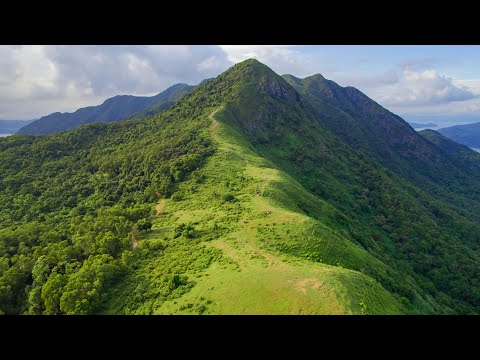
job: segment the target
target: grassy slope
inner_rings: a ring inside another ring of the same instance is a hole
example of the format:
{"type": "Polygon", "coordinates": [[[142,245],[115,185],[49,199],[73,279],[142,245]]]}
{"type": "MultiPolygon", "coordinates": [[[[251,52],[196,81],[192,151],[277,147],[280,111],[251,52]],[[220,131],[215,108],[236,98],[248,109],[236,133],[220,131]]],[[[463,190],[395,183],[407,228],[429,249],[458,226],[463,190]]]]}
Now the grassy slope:
{"type": "MultiPolygon", "coordinates": [[[[290,242],[294,234],[301,235],[303,230],[315,225],[318,230],[314,235],[324,256],[339,259],[353,258],[364,262],[366,266],[380,263],[365,251],[344,239],[328,227],[310,218],[300,211],[292,211],[283,198],[276,196],[284,185],[295,189],[299,198],[309,198],[308,192],[292,179],[252,151],[236,130],[221,120],[229,116],[228,112],[222,109],[212,117],[212,134],[218,145],[218,150],[201,171],[206,177],[201,186],[196,185],[196,179],[191,179],[180,185],[181,201],[166,200],[162,213],[155,220],[153,232],[141,240],[137,251],[141,252],[142,248],[166,240],[158,240],[171,232],[174,224],[193,223],[199,236],[195,241],[203,254],[216,254],[214,259],[202,255],[186,267],[186,273],[192,286],[178,294],[162,301],[149,300],[148,305],[134,308],[128,307],[129,299],[138,295],[129,293],[129,287],[124,283],[114,290],[106,308],[106,313],[150,313],[275,314],[322,314],[403,313],[400,303],[376,281],[362,273],[335,266],[327,265],[275,251],[273,245],[274,241],[290,242]],[[226,194],[235,195],[235,202],[225,202],[221,197],[226,194]],[[197,266],[195,262],[202,263],[202,259],[208,262],[208,266],[197,266]]],[[[132,280],[137,279],[170,261],[163,253],[163,261],[154,258],[144,263],[130,274],[132,280]]],[[[182,240],[178,240],[178,244],[170,244],[169,249],[181,246],[182,240]]],[[[325,211],[334,211],[325,204],[325,211]]]]}

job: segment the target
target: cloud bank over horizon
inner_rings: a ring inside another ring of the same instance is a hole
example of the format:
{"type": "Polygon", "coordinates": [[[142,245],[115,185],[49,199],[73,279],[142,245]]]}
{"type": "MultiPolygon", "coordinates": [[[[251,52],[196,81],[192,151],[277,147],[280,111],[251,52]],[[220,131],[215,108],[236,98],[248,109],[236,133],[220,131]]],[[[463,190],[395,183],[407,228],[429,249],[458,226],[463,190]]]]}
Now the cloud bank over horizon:
{"type": "Polygon", "coordinates": [[[55,112],[71,112],[81,107],[100,104],[107,98],[120,94],[143,95],[153,95],[177,83],[198,84],[201,80],[216,76],[234,64],[249,58],[256,58],[280,74],[289,73],[300,78],[319,73],[343,86],[354,86],[391,111],[401,114],[478,114],[480,120],[480,74],[475,66],[480,55],[480,46],[461,47],[421,46],[354,46],[228,45],[130,46],[80,46],[0,46],[0,119],[33,119],[55,112]]]}

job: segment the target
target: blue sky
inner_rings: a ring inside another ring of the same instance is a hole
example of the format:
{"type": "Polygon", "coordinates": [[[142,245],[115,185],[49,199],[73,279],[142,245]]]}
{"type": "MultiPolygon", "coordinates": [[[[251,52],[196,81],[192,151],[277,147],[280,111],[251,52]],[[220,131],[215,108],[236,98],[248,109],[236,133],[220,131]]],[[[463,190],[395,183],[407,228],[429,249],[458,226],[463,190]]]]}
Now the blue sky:
{"type": "Polygon", "coordinates": [[[315,54],[327,54],[340,60],[338,66],[347,67],[352,69],[360,66],[359,70],[371,73],[385,71],[396,65],[412,62],[423,63],[426,67],[431,66],[442,72],[454,72],[457,77],[464,78],[480,77],[478,66],[480,58],[480,46],[410,46],[404,45],[376,46],[348,46],[341,45],[337,46],[302,46],[297,49],[301,52],[315,56],[315,54]]]}
{"type": "Polygon", "coordinates": [[[288,73],[301,77],[319,73],[343,86],[355,86],[388,109],[407,118],[411,116],[442,116],[458,123],[480,120],[480,46],[289,46],[232,45],[190,46],[0,46],[0,119],[32,119],[55,112],[73,111],[80,107],[100,104],[107,98],[118,94],[153,95],[176,83],[181,82],[195,84],[206,78],[215,76],[237,62],[253,57],[264,63],[280,74],[288,73]]]}

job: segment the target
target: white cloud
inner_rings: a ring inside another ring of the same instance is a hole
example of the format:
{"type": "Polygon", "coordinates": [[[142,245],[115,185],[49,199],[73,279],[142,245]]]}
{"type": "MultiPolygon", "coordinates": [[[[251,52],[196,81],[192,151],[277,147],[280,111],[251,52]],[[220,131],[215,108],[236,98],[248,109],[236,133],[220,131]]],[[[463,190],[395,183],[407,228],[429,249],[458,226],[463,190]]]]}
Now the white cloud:
{"type": "Polygon", "coordinates": [[[456,86],[468,88],[471,92],[477,95],[480,95],[480,79],[454,79],[453,82],[456,86]]]}
{"type": "Polygon", "coordinates": [[[176,83],[182,82],[192,84],[197,83],[204,79],[214,77],[235,63],[253,57],[273,68],[277,73],[292,73],[298,76],[309,76],[315,67],[311,57],[304,54],[294,46],[239,46],[235,45],[213,46],[190,46],[186,45],[156,46],[142,46],[22,46],[18,47],[0,46],[0,119],[25,118],[38,117],[56,111],[73,111],[82,106],[99,104],[109,97],[120,94],[152,95],[176,83]]]}
{"type": "Polygon", "coordinates": [[[141,94],[157,92],[164,87],[180,82],[198,82],[207,77],[211,77],[226,69],[230,64],[224,52],[216,46],[145,46],[50,46],[45,49],[46,56],[57,65],[63,81],[72,83],[81,90],[91,87],[94,94],[103,95],[116,93],[132,93],[141,94]]]}
{"type": "Polygon", "coordinates": [[[435,69],[435,58],[407,59],[395,66],[377,68],[378,62],[365,54],[356,60],[335,49],[306,48],[302,46],[280,45],[160,46],[0,46],[0,119],[35,118],[56,111],[73,111],[80,107],[99,104],[109,97],[120,94],[152,95],[178,82],[194,84],[217,75],[235,63],[251,58],[256,58],[280,74],[290,73],[301,78],[318,73],[344,86],[354,86],[394,112],[409,113],[433,112],[438,113],[465,112],[480,112],[480,79],[456,79],[435,69]]]}
{"type": "Polygon", "coordinates": [[[254,58],[267,65],[279,74],[285,74],[287,73],[302,77],[311,75],[314,68],[318,68],[321,63],[314,63],[312,57],[298,50],[298,46],[294,45],[219,45],[228,55],[228,59],[233,63],[237,63],[250,58],[254,58]]]}
{"type": "Polygon", "coordinates": [[[120,94],[153,95],[174,84],[181,82],[195,84],[206,78],[214,77],[232,65],[225,52],[217,46],[143,46],[0,46],[0,119],[31,118],[38,117],[56,111],[72,111],[82,106],[99,104],[109,97],[120,94]]]}
{"type": "Polygon", "coordinates": [[[284,60],[291,63],[298,54],[294,49],[295,45],[219,45],[228,55],[229,60],[235,63],[240,62],[249,58],[256,58],[260,61],[267,59],[274,60],[284,60]]]}
{"type": "Polygon", "coordinates": [[[224,65],[219,59],[214,56],[212,56],[197,64],[197,67],[196,67],[199,72],[209,71],[211,72],[215,72],[219,70],[217,69],[223,69],[224,65]]]}
{"type": "Polygon", "coordinates": [[[0,46],[0,96],[2,100],[7,101],[25,97],[40,98],[56,94],[54,83],[54,65],[42,55],[42,46],[22,46],[18,47],[6,46],[0,46]]]}
{"type": "Polygon", "coordinates": [[[416,71],[404,69],[399,77],[398,82],[388,87],[380,99],[383,104],[397,106],[422,106],[436,104],[443,104],[474,99],[476,95],[469,89],[463,85],[454,83],[452,78],[440,73],[433,69],[421,71],[416,71]]]}

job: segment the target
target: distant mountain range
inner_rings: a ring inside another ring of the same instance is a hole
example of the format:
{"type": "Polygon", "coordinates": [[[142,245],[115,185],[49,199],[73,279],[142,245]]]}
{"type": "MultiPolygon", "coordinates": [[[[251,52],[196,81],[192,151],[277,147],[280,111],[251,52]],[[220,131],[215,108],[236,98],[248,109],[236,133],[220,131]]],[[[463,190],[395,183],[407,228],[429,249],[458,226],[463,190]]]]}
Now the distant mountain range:
{"type": "Polygon", "coordinates": [[[43,117],[37,120],[31,122],[27,125],[20,128],[17,133],[37,135],[44,134],[50,134],[75,128],[81,125],[97,122],[104,123],[148,116],[153,115],[170,107],[179,99],[190,92],[195,87],[187,84],[177,84],[170,87],[164,91],[152,97],[143,97],[127,95],[120,95],[107,99],[100,105],[81,108],[72,113],[63,113],[57,112],[43,117]]]}
{"type": "Polygon", "coordinates": [[[15,133],[20,129],[25,126],[31,123],[36,120],[0,120],[0,134],[11,134],[15,133]]]}
{"type": "MultiPolygon", "coordinates": [[[[445,127],[443,124],[448,123],[452,123],[452,117],[446,116],[436,116],[437,120],[441,120],[440,125],[430,122],[428,123],[408,122],[414,129],[435,129],[437,132],[435,136],[441,135],[454,141],[457,143],[465,145],[471,148],[478,149],[480,148],[480,122],[450,126],[445,127]]],[[[473,115],[462,115],[454,117],[455,121],[467,121],[478,120],[478,117],[473,115]]],[[[434,136],[429,132],[425,132],[421,131],[422,135],[434,136]]],[[[430,118],[426,116],[425,119],[430,118]]],[[[420,116],[415,118],[421,118],[420,116]]]]}
{"type": "Polygon", "coordinates": [[[480,116],[474,113],[472,114],[456,114],[434,115],[419,115],[403,114],[399,114],[402,118],[411,124],[413,123],[422,124],[436,124],[438,128],[444,128],[456,125],[465,124],[475,123],[480,121],[480,116]]]}
{"type": "Polygon", "coordinates": [[[438,130],[438,132],[447,137],[457,142],[473,148],[480,148],[480,122],[469,124],[463,125],[459,125],[443,128],[438,130]]]}
{"type": "Polygon", "coordinates": [[[154,102],[152,104],[145,108],[132,114],[128,119],[141,118],[154,115],[173,106],[173,104],[187,94],[192,91],[195,86],[192,86],[184,84],[176,84],[166,90],[158,95],[156,96],[161,96],[161,98],[154,102]]]}

